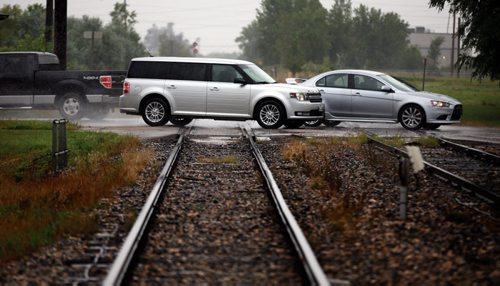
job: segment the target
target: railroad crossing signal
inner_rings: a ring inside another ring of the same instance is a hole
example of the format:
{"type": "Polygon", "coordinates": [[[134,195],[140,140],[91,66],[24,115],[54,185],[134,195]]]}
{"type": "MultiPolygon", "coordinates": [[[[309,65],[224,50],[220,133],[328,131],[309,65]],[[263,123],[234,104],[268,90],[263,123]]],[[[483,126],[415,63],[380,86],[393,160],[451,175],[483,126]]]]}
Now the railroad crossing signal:
{"type": "Polygon", "coordinates": [[[199,46],[198,41],[194,41],[192,44],[191,49],[192,49],[192,53],[193,55],[197,55],[199,51],[199,47],[198,49],[199,46]]]}

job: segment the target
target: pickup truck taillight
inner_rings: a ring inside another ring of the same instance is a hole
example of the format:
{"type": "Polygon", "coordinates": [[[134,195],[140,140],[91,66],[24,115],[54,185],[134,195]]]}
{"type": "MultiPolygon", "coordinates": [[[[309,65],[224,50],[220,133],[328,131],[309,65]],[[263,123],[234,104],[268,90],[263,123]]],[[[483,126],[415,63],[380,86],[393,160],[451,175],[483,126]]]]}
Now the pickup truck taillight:
{"type": "Polygon", "coordinates": [[[100,84],[107,89],[111,89],[112,87],[112,76],[100,76],[99,79],[100,84]]]}
{"type": "Polygon", "coordinates": [[[124,94],[128,94],[130,90],[130,86],[129,82],[127,82],[125,81],[123,85],[123,92],[124,94]]]}

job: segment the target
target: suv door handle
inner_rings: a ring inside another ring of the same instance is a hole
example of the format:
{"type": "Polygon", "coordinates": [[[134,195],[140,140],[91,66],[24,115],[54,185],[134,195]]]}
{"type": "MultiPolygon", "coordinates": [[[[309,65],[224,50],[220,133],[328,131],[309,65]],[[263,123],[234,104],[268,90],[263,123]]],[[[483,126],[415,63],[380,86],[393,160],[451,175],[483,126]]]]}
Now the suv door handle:
{"type": "Polygon", "coordinates": [[[213,87],[208,90],[212,91],[219,91],[218,87],[213,87]]]}
{"type": "Polygon", "coordinates": [[[169,85],[168,84],[167,89],[176,89],[176,86],[174,85],[169,85]]]}

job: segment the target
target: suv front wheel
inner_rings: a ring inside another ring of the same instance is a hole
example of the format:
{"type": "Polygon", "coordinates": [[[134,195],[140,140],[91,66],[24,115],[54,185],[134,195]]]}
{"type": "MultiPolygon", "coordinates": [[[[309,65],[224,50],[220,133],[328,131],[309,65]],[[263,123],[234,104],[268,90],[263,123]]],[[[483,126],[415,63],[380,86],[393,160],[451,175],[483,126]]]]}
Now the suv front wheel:
{"type": "Polygon", "coordinates": [[[262,128],[269,129],[275,129],[281,127],[286,118],[286,114],[285,110],[282,105],[272,100],[266,100],[259,104],[256,110],[256,119],[258,123],[262,128]]]}
{"type": "Polygon", "coordinates": [[[141,113],[143,119],[148,125],[153,126],[160,126],[165,125],[169,121],[170,113],[170,109],[168,104],[163,99],[159,98],[152,98],[147,100],[141,113]]]}

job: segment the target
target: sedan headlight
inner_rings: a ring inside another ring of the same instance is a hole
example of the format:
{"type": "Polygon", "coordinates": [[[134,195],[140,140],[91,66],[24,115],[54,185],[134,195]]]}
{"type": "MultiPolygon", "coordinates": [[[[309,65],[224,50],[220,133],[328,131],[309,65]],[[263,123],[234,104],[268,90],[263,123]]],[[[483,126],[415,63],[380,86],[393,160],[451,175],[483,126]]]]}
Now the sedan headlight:
{"type": "Polygon", "coordinates": [[[442,101],[431,100],[431,105],[434,107],[449,107],[450,105],[450,103],[442,101]]]}
{"type": "Polygon", "coordinates": [[[290,97],[292,98],[296,98],[299,101],[304,101],[308,98],[307,97],[305,93],[300,93],[300,92],[298,93],[290,93],[290,97]]]}

